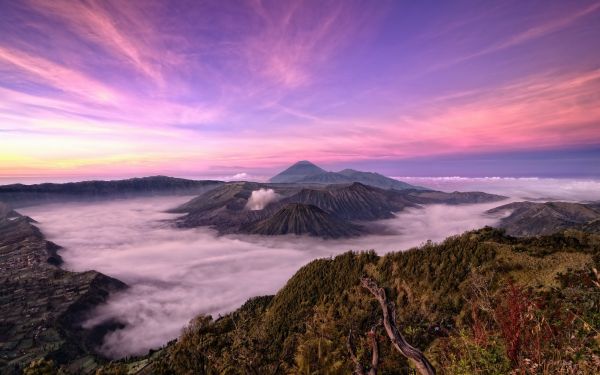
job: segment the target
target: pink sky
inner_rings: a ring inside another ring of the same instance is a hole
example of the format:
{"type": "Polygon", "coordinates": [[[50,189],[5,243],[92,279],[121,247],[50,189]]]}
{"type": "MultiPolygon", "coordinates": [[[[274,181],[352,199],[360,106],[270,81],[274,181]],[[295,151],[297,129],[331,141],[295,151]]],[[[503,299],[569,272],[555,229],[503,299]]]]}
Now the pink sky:
{"type": "Polygon", "coordinates": [[[97,177],[160,174],[204,176],[224,176],[248,172],[267,175],[296,160],[306,159],[329,166],[366,164],[376,171],[380,161],[431,158],[536,151],[552,156],[564,149],[597,149],[600,144],[600,1],[546,2],[449,2],[439,4],[387,1],[361,3],[352,1],[174,1],[55,1],[29,0],[0,3],[0,176],[5,179],[32,175],[97,177]]]}

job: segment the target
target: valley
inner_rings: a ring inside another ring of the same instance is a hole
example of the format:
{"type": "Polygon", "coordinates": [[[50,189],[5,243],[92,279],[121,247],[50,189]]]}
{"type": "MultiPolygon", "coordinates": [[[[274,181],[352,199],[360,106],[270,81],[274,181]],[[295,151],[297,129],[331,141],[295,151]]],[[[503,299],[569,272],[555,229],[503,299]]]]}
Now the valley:
{"type": "MultiPolygon", "coordinates": [[[[43,357],[78,371],[91,371],[112,358],[122,358],[124,354],[143,355],[179,336],[181,328],[197,314],[226,316],[254,296],[275,294],[297,270],[317,259],[337,256],[349,250],[375,249],[380,256],[442,240],[447,237],[486,226],[504,227],[509,234],[521,236],[556,234],[568,228],[594,233],[598,205],[554,202],[531,203],[509,200],[505,196],[480,192],[444,192],[423,188],[385,189],[355,181],[336,184],[287,182],[191,182],[161,178],[148,180],[137,193],[113,194],[111,188],[96,184],[94,189],[52,186],[50,190],[80,192],[76,194],[65,193],[59,198],[54,194],[26,202],[18,191],[4,196],[6,200],[14,199],[17,211],[3,205],[3,219],[47,248],[45,258],[37,258],[43,269],[55,269],[54,275],[100,275],[73,280],[77,292],[87,290],[86,280],[114,280],[114,285],[93,283],[101,292],[77,310],[77,315],[70,314],[69,304],[80,305],[69,293],[51,283],[42,287],[61,297],[66,311],[50,306],[34,332],[15,328],[24,321],[15,314],[3,324],[5,335],[36,335],[56,326],[58,344],[37,344],[10,337],[5,349],[6,368],[22,366],[32,359],[43,357]],[[46,241],[46,236],[59,245],[46,241]]],[[[165,362],[154,355],[133,363],[134,373],[165,362]]],[[[12,249],[24,239],[10,235],[14,230],[5,229],[5,249],[12,249]]],[[[35,299],[29,290],[37,281],[24,284],[27,300],[35,299]]],[[[4,257],[1,262],[11,269],[14,261],[4,257]]],[[[159,352],[161,357],[170,351],[170,347],[159,352]]],[[[34,277],[46,281],[48,277],[41,274],[34,277]]],[[[35,304],[33,311],[46,311],[35,304]]],[[[12,297],[3,304],[8,309],[12,297]]]]}

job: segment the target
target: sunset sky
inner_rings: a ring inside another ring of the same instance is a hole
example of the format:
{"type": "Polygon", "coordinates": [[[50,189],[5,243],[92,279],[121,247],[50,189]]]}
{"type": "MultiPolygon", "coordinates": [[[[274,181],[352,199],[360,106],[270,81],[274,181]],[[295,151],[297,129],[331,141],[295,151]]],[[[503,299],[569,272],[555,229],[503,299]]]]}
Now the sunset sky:
{"type": "Polygon", "coordinates": [[[354,167],[399,176],[600,176],[600,1],[332,1],[120,1],[0,0],[0,177],[17,179],[29,176],[123,177],[158,174],[223,178],[230,176],[267,176],[296,160],[308,159],[328,169],[354,167]]]}

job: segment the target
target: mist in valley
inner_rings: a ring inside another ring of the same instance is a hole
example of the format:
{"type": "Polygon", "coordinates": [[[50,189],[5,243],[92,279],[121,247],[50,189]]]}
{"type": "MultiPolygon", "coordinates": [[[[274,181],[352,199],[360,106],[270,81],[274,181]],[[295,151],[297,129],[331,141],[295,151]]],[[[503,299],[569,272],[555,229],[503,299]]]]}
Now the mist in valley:
{"type": "MultiPolygon", "coordinates": [[[[75,271],[96,270],[123,281],[131,287],[111,297],[108,303],[98,308],[84,325],[90,327],[110,319],[116,319],[126,324],[124,328],[108,334],[100,351],[112,357],[141,354],[165,344],[178,335],[191,318],[201,313],[216,316],[232,311],[254,296],[276,293],[299,268],[314,259],[333,256],[351,250],[359,251],[372,249],[381,255],[391,251],[401,251],[421,244],[428,240],[440,241],[449,236],[496,223],[500,218],[484,214],[489,209],[511,201],[457,206],[429,205],[421,209],[408,209],[397,214],[395,218],[374,223],[386,234],[339,240],[330,240],[293,236],[278,236],[274,237],[233,235],[219,236],[209,228],[182,229],[173,227],[171,221],[178,216],[164,212],[192,198],[179,196],[127,199],[102,202],[50,204],[19,210],[23,213],[34,218],[47,238],[64,247],[60,252],[65,262],[64,268],[75,271]]],[[[597,183],[584,185],[574,195],[572,185],[565,184],[563,191],[556,187],[555,194],[585,200],[597,195],[597,183]]],[[[256,206],[275,199],[270,192],[258,192],[255,197],[256,206]]],[[[546,197],[546,190],[533,186],[526,192],[538,198],[546,197]]],[[[510,195],[515,192],[500,186],[485,190],[510,195]]]]}

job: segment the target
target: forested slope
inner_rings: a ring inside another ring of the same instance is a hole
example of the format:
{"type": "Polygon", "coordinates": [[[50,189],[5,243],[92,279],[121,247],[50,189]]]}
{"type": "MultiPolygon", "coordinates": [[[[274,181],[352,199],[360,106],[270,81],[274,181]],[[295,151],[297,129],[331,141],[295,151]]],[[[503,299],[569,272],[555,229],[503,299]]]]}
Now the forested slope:
{"type": "MultiPolygon", "coordinates": [[[[372,295],[360,285],[361,277],[368,276],[384,287],[396,306],[398,325],[409,342],[422,350],[440,373],[454,374],[525,373],[598,373],[600,366],[598,340],[600,288],[593,269],[599,263],[600,237],[575,230],[538,238],[513,238],[496,229],[486,228],[450,238],[439,244],[426,244],[410,251],[393,253],[381,257],[372,252],[348,253],[329,259],[315,260],[304,267],[274,296],[259,297],[249,301],[237,311],[215,321],[208,317],[197,317],[185,330],[180,338],[152,357],[152,371],[159,373],[255,374],[283,373],[312,374],[349,374],[354,368],[347,349],[348,332],[353,331],[359,359],[367,366],[370,360],[370,349],[366,333],[381,318],[381,310],[372,295]]],[[[403,356],[393,349],[383,330],[379,327],[377,334],[380,350],[379,374],[410,373],[411,367],[403,356]]],[[[125,365],[113,364],[113,369],[126,369],[125,365]]]]}

